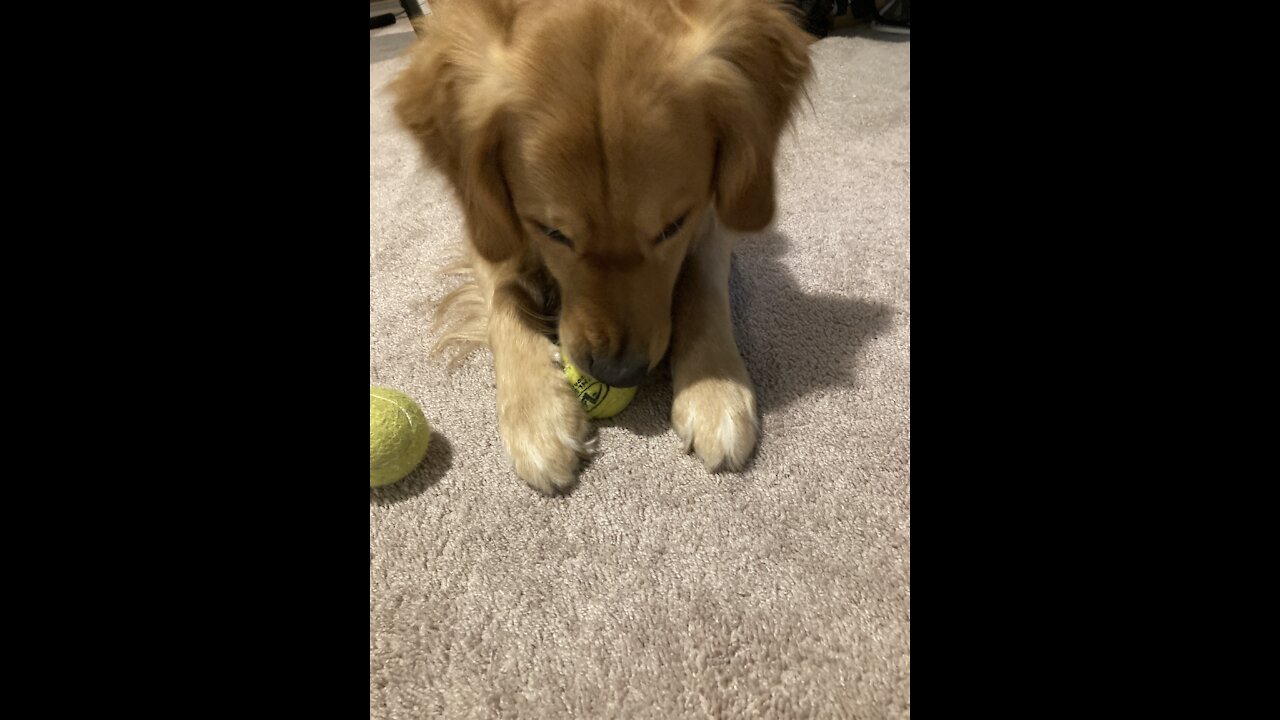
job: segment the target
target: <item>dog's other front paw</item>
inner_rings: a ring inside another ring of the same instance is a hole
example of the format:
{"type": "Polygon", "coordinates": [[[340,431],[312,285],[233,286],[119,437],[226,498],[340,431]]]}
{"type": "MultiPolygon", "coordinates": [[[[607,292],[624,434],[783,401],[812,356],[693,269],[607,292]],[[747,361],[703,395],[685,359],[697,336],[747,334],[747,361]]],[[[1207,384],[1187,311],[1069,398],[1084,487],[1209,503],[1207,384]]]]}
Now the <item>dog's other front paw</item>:
{"type": "Polygon", "coordinates": [[[530,373],[529,377],[514,380],[511,387],[499,386],[498,399],[499,431],[518,476],[535,489],[547,495],[554,495],[569,489],[575,483],[580,462],[594,452],[595,437],[591,437],[591,425],[579,401],[562,375],[551,366],[544,372],[530,373]]]}
{"type": "Polygon", "coordinates": [[[703,377],[675,389],[672,413],[673,426],[684,444],[685,451],[694,451],[708,470],[713,472],[720,469],[740,470],[750,457],[757,441],[759,430],[754,392],[750,385],[737,380],[713,377],[703,377]]]}

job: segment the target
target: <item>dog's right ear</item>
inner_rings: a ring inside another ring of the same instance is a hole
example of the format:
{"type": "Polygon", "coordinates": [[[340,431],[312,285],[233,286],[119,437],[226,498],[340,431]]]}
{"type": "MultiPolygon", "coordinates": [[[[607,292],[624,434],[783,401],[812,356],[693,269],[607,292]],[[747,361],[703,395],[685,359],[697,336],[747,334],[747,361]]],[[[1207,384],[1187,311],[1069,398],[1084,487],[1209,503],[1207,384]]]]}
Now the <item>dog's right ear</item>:
{"type": "Polygon", "coordinates": [[[392,84],[397,117],[418,141],[430,163],[442,171],[452,185],[462,205],[468,231],[477,252],[488,261],[497,262],[513,257],[523,244],[523,237],[501,166],[502,112],[507,91],[503,72],[505,44],[516,11],[512,2],[454,2],[436,0],[432,5],[432,14],[418,21],[422,37],[409,53],[410,64],[392,84]]]}
{"type": "Polygon", "coordinates": [[[797,25],[792,7],[781,0],[683,0],[691,25],[684,46],[692,51],[693,62],[687,73],[706,102],[717,137],[715,184],[717,214],[729,229],[752,232],[761,230],[772,221],[775,209],[774,163],[780,136],[812,70],[807,46],[811,38],[797,25]]]}

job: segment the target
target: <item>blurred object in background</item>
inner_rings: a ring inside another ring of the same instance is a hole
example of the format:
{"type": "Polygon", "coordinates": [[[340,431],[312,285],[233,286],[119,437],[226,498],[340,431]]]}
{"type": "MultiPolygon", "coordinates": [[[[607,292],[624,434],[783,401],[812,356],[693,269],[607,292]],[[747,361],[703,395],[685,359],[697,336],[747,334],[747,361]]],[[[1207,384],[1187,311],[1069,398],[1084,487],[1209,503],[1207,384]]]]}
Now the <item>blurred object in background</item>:
{"type": "MultiPolygon", "coordinates": [[[[370,30],[386,27],[395,24],[398,17],[406,17],[411,25],[416,33],[418,28],[412,23],[416,19],[422,17],[430,12],[429,5],[424,13],[425,0],[397,0],[402,12],[396,13],[386,13],[370,16],[370,30]]],[[[374,0],[371,4],[371,12],[375,11],[374,6],[386,6],[392,4],[384,0],[374,0]]],[[[386,9],[381,7],[377,9],[386,9]]]]}
{"type": "Polygon", "coordinates": [[[791,0],[801,13],[802,25],[805,30],[816,37],[825,37],[833,27],[849,27],[868,23],[876,29],[897,32],[909,32],[910,22],[910,0],[791,0]]]}

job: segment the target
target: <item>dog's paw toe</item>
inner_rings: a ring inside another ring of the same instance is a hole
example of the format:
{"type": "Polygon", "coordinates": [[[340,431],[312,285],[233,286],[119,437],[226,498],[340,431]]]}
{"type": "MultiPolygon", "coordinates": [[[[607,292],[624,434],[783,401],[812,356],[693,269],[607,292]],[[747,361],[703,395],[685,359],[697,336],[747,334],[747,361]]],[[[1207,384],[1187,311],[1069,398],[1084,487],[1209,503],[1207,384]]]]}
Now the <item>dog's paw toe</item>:
{"type": "Polygon", "coordinates": [[[723,469],[739,471],[749,459],[756,445],[759,432],[754,393],[751,388],[735,381],[719,379],[703,379],[679,390],[674,398],[672,414],[673,426],[683,443],[686,452],[692,451],[700,458],[708,471],[714,472],[723,469]]]}
{"type": "Polygon", "coordinates": [[[500,414],[499,429],[516,473],[529,485],[543,494],[556,495],[569,489],[575,484],[580,463],[594,454],[596,439],[591,433],[591,426],[577,399],[565,383],[563,389],[548,393],[535,402],[521,403],[513,410],[500,414]]]}

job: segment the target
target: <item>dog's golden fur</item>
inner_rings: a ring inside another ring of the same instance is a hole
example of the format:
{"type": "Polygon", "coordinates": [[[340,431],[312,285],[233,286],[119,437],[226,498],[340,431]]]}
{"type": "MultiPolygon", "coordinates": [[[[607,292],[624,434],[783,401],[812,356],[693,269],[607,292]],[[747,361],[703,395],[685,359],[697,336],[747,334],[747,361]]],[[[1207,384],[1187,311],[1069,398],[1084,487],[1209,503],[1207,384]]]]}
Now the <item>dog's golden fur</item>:
{"type": "Polygon", "coordinates": [[[774,159],[777,143],[810,70],[806,36],[779,6],[766,0],[435,0],[407,68],[394,84],[397,114],[457,193],[470,239],[460,268],[472,277],[442,305],[460,318],[444,341],[486,345],[493,353],[497,384],[499,430],[518,475],[541,492],[554,493],[573,483],[580,459],[590,453],[588,420],[553,359],[559,350],[582,366],[651,368],[671,351],[674,428],[709,469],[742,467],[759,435],[753,389],[734,341],[728,305],[728,276],[732,239],[717,227],[753,232],[767,226],[774,213],[774,159]]]}

